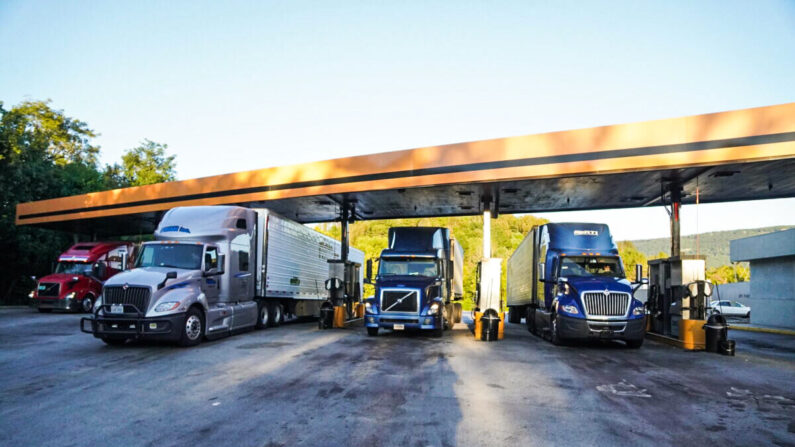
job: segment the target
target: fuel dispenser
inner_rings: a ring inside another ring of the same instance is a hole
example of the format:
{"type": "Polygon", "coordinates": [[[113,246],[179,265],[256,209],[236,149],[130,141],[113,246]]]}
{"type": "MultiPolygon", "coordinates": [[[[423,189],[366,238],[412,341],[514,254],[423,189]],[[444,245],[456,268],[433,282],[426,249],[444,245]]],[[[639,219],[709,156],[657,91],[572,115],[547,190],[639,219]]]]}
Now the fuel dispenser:
{"type": "Polygon", "coordinates": [[[503,305],[501,294],[501,258],[484,259],[478,264],[477,271],[476,305],[474,317],[475,326],[474,333],[476,339],[486,341],[495,341],[503,338],[504,328],[504,313],[501,312],[503,305]]]}
{"type": "Polygon", "coordinates": [[[705,336],[704,327],[709,307],[708,303],[713,287],[711,283],[705,280],[705,256],[676,256],[668,258],[649,261],[649,287],[646,307],[649,313],[647,318],[648,332],[661,338],[670,340],[688,350],[703,350],[705,346],[705,336]]]}
{"type": "Polygon", "coordinates": [[[329,278],[325,283],[325,287],[328,292],[328,299],[321,307],[321,317],[318,324],[321,329],[344,327],[349,324],[363,318],[363,304],[360,292],[361,288],[359,283],[361,264],[349,260],[329,259],[329,278]]]}

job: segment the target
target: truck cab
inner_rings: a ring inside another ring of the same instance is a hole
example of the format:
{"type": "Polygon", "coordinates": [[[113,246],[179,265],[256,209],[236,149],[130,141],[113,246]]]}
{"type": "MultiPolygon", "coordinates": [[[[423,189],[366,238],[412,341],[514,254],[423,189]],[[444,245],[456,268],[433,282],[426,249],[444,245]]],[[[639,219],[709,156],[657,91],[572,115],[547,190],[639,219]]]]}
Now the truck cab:
{"type": "Polygon", "coordinates": [[[134,245],[127,242],[84,242],[76,244],[60,255],[53,273],[37,280],[36,288],[30,294],[32,305],[42,312],[50,312],[54,309],[82,312],[91,312],[97,297],[101,295],[102,283],[123,270],[123,259],[126,255],[130,260],[134,245]]]}
{"type": "Polygon", "coordinates": [[[508,263],[508,291],[509,321],[516,322],[526,315],[528,328],[531,332],[546,335],[556,344],[566,340],[609,339],[623,340],[631,347],[640,347],[645,333],[645,309],[643,303],[632,296],[635,288],[626,278],[625,270],[607,225],[584,223],[555,223],[536,227],[520,245],[508,263]]]}
{"type": "Polygon", "coordinates": [[[389,248],[382,251],[375,281],[375,295],[365,300],[365,323],[369,335],[377,335],[380,328],[396,330],[414,329],[431,330],[435,336],[441,336],[443,330],[460,320],[460,304],[452,302],[462,296],[463,251],[450,236],[448,229],[433,227],[397,227],[389,229],[389,248]]]}

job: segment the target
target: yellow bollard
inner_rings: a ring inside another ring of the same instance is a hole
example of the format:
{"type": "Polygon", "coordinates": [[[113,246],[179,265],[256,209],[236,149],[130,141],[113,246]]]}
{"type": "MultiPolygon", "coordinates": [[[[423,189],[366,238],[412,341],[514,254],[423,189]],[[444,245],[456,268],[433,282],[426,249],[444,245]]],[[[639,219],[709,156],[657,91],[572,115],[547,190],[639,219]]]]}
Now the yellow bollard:
{"type": "Polygon", "coordinates": [[[480,340],[481,338],[482,327],[481,318],[483,314],[482,312],[475,312],[474,315],[474,320],[475,324],[474,329],[474,335],[476,339],[476,340],[480,340]]]}
{"type": "Polygon", "coordinates": [[[705,331],[702,327],[706,324],[706,320],[681,320],[679,323],[679,339],[683,344],[684,349],[693,350],[705,350],[705,331]]]}
{"type": "Polygon", "coordinates": [[[356,307],[355,308],[355,317],[358,318],[363,318],[365,313],[365,307],[364,303],[357,303],[356,307]]]}
{"type": "Polygon", "coordinates": [[[333,328],[345,328],[345,307],[341,306],[334,306],[334,315],[333,328]]]}
{"type": "Polygon", "coordinates": [[[498,340],[502,340],[504,337],[504,329],[505,313],[500,313],[500,321],[498,329],[498,340]]]}

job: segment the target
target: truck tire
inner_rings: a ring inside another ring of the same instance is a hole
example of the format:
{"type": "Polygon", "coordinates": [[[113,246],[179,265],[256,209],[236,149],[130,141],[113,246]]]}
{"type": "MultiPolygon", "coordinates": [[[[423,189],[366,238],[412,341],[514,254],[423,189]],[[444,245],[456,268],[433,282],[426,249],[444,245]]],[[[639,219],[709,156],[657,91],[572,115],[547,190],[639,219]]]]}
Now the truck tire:
{"type": "Polygon", "coordinates": [[[284,320],[284,312],[282,304],[276,303],[273,307],[273,326],[278,327],[284,320]]]}
{"type": "Polygon", "coordinates": [[[101,340],[106,344],[112,346],[118,346],[123,345],[126,343],[127,339],[123,338],[102,337],[101,340]]]}
{"type": "Polygon", "coordinates": [[[258,304],[258,317],[256,325],[256,329],[264,329],[268,327],[269,319],[269,306],[265,303],[260,301],[258,304]]]}
{"type": "Polygon", "coordinates": [[[38,308],[38,312],[43,313],[51,313],[52,309],[38,308]]]}
{"type": "Polygon", "coordinates": [[[553,344],[558,346],[563,344],[563,340],[560,336],[560,331],[558,315],[556,313],[552,315],[550,323],[550,340],[553,344]]]}
{"type": "Polygon", "coordinates": [[[187,347],[198,345],[202,340],[204,332],[204,317],[202,312],[195,307],[191,307],[186,313],[184,325],[182,327],[182,333],[179,342],[180,346],[187,347]]]}
{"type": "Polygon", "coordinates": [[[509,323],[514,324],[520,324],[522,318],[521,311],[521,307],[514,306],[510,306],[508,313],[508,319],[509,323]]]}
{"type": "Polygon", "coordinates": [[[526,320],[526,324],[529,332],[537,336],[537,331],[535,319],[535,308],[528,307],[527,311],[526,320]]]}
{"type": "Polygon", "coordinates": [[[626,340],[626,344],[628,348],[633,349],[637,349],[641,347],[645,339],[641,338],[640,339],[634,340],[626,340]]]}
{"type": "Polygon", "coordinates": [[[93,309],[94,299],[93,295],[89,294],[87,294],[83,299],[81,302],[81,309],[83,313],[91,313],[93,309]]]}
{"type": "Polygon", "coordinates": [[[454,323],[461,323],[462,321],[463,312],[463,308],[461,303],[454,303],[454,323]]]}
{"type": "Polygon", "coordinates": [[[379,331],[379,328],[377,327],[366,327],[368,336],[377,336],[379,331]]]}

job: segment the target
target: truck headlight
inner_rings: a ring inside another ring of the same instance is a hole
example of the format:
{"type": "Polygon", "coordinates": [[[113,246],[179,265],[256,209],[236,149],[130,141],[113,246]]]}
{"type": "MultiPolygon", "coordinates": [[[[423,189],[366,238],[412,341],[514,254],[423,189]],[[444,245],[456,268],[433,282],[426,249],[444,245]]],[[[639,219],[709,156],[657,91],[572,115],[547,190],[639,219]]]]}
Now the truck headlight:
{"type": "Polygon", "coordinates": [[[564,306],[560,306],[560,309],[564,311],[563,312],[571,314],[579,314],[579,312],[576,306],[572,305],[562,305],[564,306]]]}
{"type": "Polygon", "coordinates": [[[163,302],[157,305],[155,309],[154,308],[155,312],[165,312],[174,310],[180,305],[180,301],[166,301],[168,302],[163,302]]]}
{"type": "Polygon", "coordinates": [[[375,307],[371,302],[367,301],[365,303],[365,313],[376,314],[377,312],[375,307]]]}
{"type": "Polygon", "coordinates": [[[428,313],[428,315],[434,315],[438,314],[439,310],[440,307],[438,302],[434,302],[429,308],[428,313]]]}
{"type": "Polygon", "coordinates": [[[646,314],[645,313],[645,309],[643,306],[639,306],[634,308],[632,313],[634,316],[638,316],[646,314]]]}
{"type": "Polygon", "coordinates": [[[67,299],[74,299],[76,295],[76,292],[71,292],[64,297],[67,299]]]}

